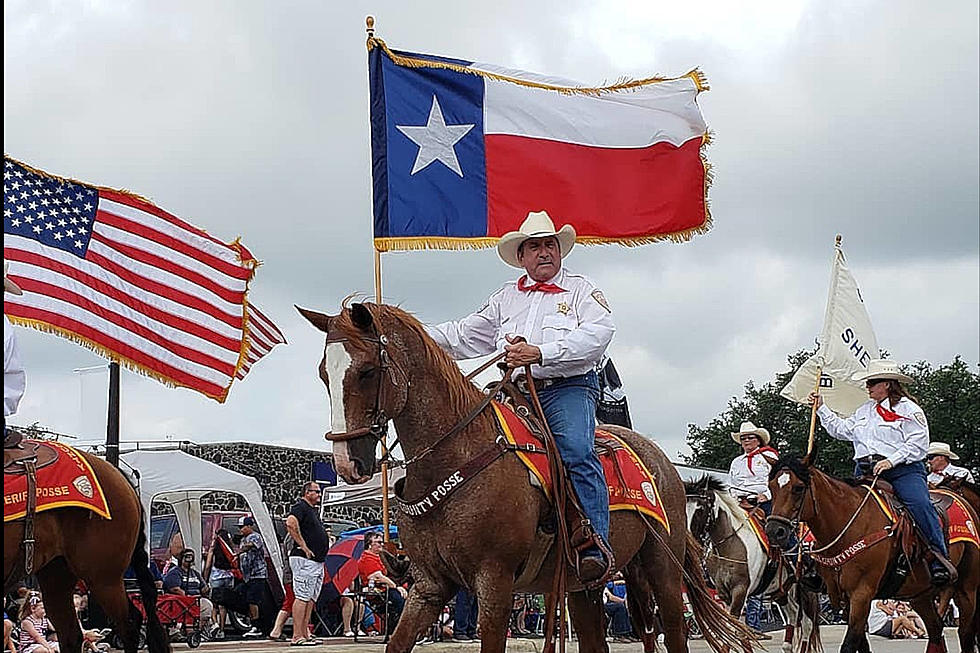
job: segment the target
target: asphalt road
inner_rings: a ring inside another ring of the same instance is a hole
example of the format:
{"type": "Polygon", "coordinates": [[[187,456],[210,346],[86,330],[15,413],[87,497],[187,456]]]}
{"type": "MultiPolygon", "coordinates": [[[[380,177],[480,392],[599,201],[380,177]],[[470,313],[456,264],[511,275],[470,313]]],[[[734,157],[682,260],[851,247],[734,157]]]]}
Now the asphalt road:
{"type": "MultiPolygon", "coordinates": [[[[232,641],[203,643],[199,650],[203,653],[215,653],[227,651],[243,651],[247,653],[282,653],[287,650],[293,651],[302,650],[313,652],[327,650],[331,653],[383,653],[384,645],[379,638],[360,639],[356,644],[349,638],[325,638],[320,646],[290,648],[287,644],[262,641],[232,641]]],[[[869,637],[872,651],[878,653],[922,653],[926,646],[924,640],[888,640],[878,637],[869,637]]],[[[420,645],[414,650],[429,653],[476,653],[479,649],[479,642],[468,643],[444,642],[420,645]]],[[[827,653],[838,651],[846,626],[825,626],[821,628],[824,648],[827,653]]],[[[515,639],[508,639],[507,651],[523,653],[540,653],[543,643],[541,639],[515,639]]],[[[643,650],[640,643],[627,644],[610,642],[609,647],[612,653],[637,653],[643,650]]],[[[783,631],[773,631],[773,640],[764,642],[765,650],[771,653],[779,653],[783,631]]],[[[946,628],[945,634],[948,651],[959,651],[955,628],[946,628]]],[[[711,650],[703,640],[690,640],[689,645],[690,653],[705,653],[711,650]]],[[[173,646],[175,653],[190,651],[185,644],[177,643],[173,646]]],[[[577,643],[573,640],[565,648],[570,653],[577,653],[577,643]]]]}

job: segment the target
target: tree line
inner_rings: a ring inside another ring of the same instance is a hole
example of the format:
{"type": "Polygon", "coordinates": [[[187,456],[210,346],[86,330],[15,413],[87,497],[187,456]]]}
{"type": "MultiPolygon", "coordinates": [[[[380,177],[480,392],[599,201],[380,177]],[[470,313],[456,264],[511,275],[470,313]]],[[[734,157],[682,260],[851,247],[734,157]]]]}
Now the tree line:
{"type": "MultiPolygon", "coordinates": [[[[684,457],[688,464],[727,470],[732,459],[742,452],[741,447],[731,439],[731,432],[737,432],[742,422],[749,421],[767,429],[772,437],[771,445],[781,453],[790,452],[805,453],[810,421],[810,408],[785,399],[778,394],[800,367],[815,351],[801,350],[787,357],[789,370],[777,373],[773,379],[760,386],[751,380],[746,383],[742,397],[732,397],[724,411],[703,427],[693,423],[688,425],[687,443],[694,453],[684,457]]],[[[923,361],[904,366],[901,370],[915,381],[907,388],[928,417],[931,440],[947,442],[961,458],[956,464],[971,469],[976,477],[980,472],[980,365],[975,371],[957,355],[951,362],[939,366],[923,361]]],[[[853,471],[853,444],[832,438],[821,426],[818,419],[815,433],[819,467],[837,476],[849,476],[853,471]]]]}

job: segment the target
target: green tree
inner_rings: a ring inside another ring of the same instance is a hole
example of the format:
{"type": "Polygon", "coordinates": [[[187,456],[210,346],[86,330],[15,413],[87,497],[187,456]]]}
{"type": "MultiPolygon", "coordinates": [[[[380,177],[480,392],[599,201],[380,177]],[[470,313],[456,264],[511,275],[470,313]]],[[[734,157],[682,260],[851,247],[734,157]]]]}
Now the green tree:
{"type": "MultiPolygon", "coordinates": [[[[781,397],[779,392],[814,351],[799,351],[787,357],[788,370],[776,374],[774,379],[758,387],[751,379],[745,384],[743,397],[731,397],[725,410],[705,427],[689,423],[687,442],[693,453],[684,459],[690,464],[727,470],[732,459],[742,452],[741,447],[731,439],[731,433],[737,431],[741,423],[748,420],[768,430],[772,437],[771,445],[781,453],[794,452],[802,455],[806,450],[811,412],[809,407],[793,403],[781,397]]],[[[935,368],[923,361],[907,366],[904,371],[916,381],[910,387],[928,417],[932,439],[946,441],[962,458],[961,462],[977,472],[977,462],[980,457],[980,416],[976,409],[980,404],[980,374],[974,374],[958,355],[950,364],[935,368]]],[[[849,476],[853,471],[853,444],[832,438],[817,422],[815,440],[820,468],[838,476],[849,476]]]]}

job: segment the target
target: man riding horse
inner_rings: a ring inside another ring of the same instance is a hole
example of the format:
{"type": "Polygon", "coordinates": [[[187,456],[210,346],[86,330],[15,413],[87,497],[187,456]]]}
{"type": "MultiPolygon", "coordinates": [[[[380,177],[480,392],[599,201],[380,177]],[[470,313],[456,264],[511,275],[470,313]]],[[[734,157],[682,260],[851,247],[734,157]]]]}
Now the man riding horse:
{"type": "MultiPolygon", "coordinates": [[[[506,365],[516,369],[530,364],[534,385],[558,448],[591,529],[607,545],[609,536],[608,491],[601,464],[594,449],[595,413],[599,382],[595,370],[616,331],[608,305],[600,290],[589,278],[562,269],[562,260],[575,245],[575,228],[567,224],[557,231],[547,212],[530,212],[518,231],[506,233],[498,243],[498,253],[504,262],[527,272],[514,282],[509,282],[490,296],[482,309],[460,320],[427,327],[428,334],[455,359],[469,359],[506,349],[506,365]]],[[[605,575],[609,562],[598,545],[583,550],[579,563],[580,580],[589,583],[605,575]]],[[[528,395],[528,380],[518,377],[518,387],[528,395]]]]}

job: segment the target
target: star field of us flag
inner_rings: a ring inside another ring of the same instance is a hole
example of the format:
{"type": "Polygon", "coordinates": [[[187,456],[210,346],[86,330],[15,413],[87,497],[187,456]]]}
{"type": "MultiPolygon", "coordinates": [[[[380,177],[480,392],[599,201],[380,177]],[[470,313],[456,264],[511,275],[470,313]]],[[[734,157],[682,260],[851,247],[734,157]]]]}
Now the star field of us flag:
{"type": "Polygon", "coordinates": [[[390,50],[379,38],[368,39],[370,84],[375,246],[378,250],[433,248],[471,248],[492,246],[506,232],[517,229],[529,212],[545,210],[559,223],[572,223],[582,244],[613,242],[632,245],[664,239],[682,241],[709,230],[711,222],[706,197],[710,174],[703,152],[709,136],[696,96],[708,86],[697,70],[673,79],[653,78],[591,88],[569,81],[492,65],[390,50]]]}
{"type": "Polygon", "coordinates": [[[24,291],[23,296],[5,295],[4,312],[12,322],[64,336],[134,370],[172,386],[187,387],[223,403],[233,381],[284,337],[258,309],[247,305],[246,292],[258,262],[239,241],[228,245],[135,195],[53,176],[4,156],[4,258],[10,264],[9,275],[24,291]]]}

